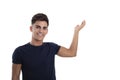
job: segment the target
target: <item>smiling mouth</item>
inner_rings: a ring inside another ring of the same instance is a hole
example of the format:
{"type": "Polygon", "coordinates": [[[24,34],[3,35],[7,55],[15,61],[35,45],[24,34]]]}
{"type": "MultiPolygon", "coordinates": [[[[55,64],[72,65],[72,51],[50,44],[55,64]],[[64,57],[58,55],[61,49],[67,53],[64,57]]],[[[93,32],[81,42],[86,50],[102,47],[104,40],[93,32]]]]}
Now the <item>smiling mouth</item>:
{"type": "Polygon", "coordinates": [[[43,36],[43,34],[42,33],[38,33],[39,36],[43,36]]]}

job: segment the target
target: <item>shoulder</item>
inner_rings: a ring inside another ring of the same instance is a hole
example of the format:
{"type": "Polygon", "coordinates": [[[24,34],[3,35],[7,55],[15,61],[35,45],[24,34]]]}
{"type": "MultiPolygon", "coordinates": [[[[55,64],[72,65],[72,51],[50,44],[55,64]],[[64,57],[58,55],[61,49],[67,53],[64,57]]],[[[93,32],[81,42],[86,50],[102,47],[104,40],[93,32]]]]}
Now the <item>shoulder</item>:
{"type": "Polygon", "coordinates": [[[15,48],[15,52],[18,52],[22,50],[23,49],[24,49],[29,46],[29,43],[26,43],[26,44],[19,46],[15,48]]]}
{"type": "Polygon", "coordinates": [[[46,42],[43,44],[49,47],[49,48],[53,50],[54,49],[59,50],[59,49],[61,46],[53,42],[46,42]]]}
{"type": "Polygon", "coordinates": [[[57,54],[61,46],[53,42],[45,42],[44,45],[46,45],[46,49],[47,47],[50,51],[51,52],[55,54],[57,54]]]}
{"type": "Polygon", "coordinates": [[[44,42],[44,46],[45,45],[52,47],[57,46],[61,46],[57,44],[58,43],[50,42],[44,42]]]}

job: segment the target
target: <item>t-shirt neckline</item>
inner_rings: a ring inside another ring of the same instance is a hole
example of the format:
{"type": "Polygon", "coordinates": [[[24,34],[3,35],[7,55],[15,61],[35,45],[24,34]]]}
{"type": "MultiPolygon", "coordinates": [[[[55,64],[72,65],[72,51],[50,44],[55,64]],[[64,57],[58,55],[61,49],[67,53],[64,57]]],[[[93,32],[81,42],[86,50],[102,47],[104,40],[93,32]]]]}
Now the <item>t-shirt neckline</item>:
{"type": "Polygon", "coordinates": [[[34,48],[41,47],[45,44],[43,42],[42,45],[35,46],[35,45],[30,44],[30,42],[27,44],[31,46],[32,47],[36,47],[34,48]]]}

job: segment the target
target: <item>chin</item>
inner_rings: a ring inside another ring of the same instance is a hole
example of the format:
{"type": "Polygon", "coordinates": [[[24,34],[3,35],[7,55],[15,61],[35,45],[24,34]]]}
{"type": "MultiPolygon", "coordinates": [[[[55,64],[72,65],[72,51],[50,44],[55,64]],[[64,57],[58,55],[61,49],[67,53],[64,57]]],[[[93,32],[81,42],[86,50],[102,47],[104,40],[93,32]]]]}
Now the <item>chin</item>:
{"type": "Polygon", "coordinates": [[[38,41],[43,41],[43,39],[35,39],[38,41]]]}
{"type": "Polygon", "coordinates": [[[33,39],[36,41],[43,41],[44,37],[34,37],[33,39]]]}
{"type": "Polygon", "coordinates": [[[36,39],[39,41],[43,41],[43,38],[38,38],[40,39],[36,39]]]}
{"type": "Polygon", "coordinates": [[[34,38],[35,41],[43,41],[43,38],[35,38],[37,39],[34,38]]]}

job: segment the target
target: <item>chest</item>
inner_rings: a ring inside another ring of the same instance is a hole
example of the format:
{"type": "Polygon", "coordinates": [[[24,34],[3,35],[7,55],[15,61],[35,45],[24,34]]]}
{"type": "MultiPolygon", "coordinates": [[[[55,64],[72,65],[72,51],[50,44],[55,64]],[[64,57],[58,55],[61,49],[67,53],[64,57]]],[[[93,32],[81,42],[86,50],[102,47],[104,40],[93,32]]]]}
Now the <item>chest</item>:
{"type": "Polygon", "coordinates": [[[41,67],[44,66],[42,67],[53,65],[54,63],[54,53],[53,55],[49,49],[39,48],[37,49],[30,49],[23,51],[22,62],[23,67],[26,68],[32,69],[35,68],[41,67]]]}

